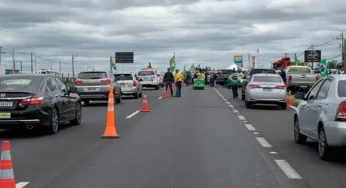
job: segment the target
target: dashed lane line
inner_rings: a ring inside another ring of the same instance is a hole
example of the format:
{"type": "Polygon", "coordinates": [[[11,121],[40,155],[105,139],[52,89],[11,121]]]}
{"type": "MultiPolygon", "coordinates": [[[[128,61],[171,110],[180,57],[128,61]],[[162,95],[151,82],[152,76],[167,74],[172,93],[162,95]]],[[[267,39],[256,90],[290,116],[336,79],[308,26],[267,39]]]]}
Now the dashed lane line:
{"type": "Polygon", "coordinates": [[[302,179],[302,178],[293,168],[286,160],[275,160],[275,161],[280,168],[285,174],[289,179],[302,179]]]}
{"type": "Polygon", "coordinates": [[[226,102],[226,104],[230,105],[230,102],[226,102]]]}
{"type": "Polygon", "coordinates": [[[244,116],[240,115],[238,115],[238,118],[241,120],[246,120],[246,118],[244,116]]]}
{"type": "Polygon", "coordinates": [[[237,110],[233,110],[234,113],[239,113],[239,111],[237,110]]]}
{"type": "Polygon", "coordinates": [[[127,119],[131,118],[140,112],[139,110],[137,111],[136,111],[126,117],[127,119]]]}
{"type": "Polygon", "coordinates": [[[16,184],[16,188],[23,188],[30,183],[28,182],[19,182],[16,184]]]}
{"type": "Polygon", "coordinates": [[[258,135],[259,133],[258,132],[254,132],[253,134],[258,135]]]}
{"type": "Polygon", "coordinates": [[[293,106],[288,106],[295,110],[297,110],[297,107],[293,106]]]}
{"type": "Polygon", "coordinates": [[[245,124],[245,127],[250,131],[255,131],[256,129],[252,126],[254,125],[249,124],[245,124]]]}
{"type": "Polygon", "coordinates": [[[256,139],[260,144],[262,147],[266,148],[270,148],[273,146],[263,137],[256,137],[256,139]]]}
{"type": "Polygon", "coordinates": [[[162,96],[158,98],[158,99],[162,99],[162,96]]]}

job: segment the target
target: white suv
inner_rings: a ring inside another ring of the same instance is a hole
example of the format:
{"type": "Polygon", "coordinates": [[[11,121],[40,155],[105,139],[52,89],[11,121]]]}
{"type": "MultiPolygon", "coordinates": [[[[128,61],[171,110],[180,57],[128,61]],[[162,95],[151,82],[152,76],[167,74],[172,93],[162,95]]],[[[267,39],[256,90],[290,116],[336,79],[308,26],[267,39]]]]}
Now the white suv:
{"type": "Polygon", "coordinates": [[[157,75],[157,71],[155,70],[141,70],[138,72],[138,76],[141,80],[141,83],[142,87],[152,87],[156,89],[157,91],[160,87],[159,82],[159,77],[157,75]]]}

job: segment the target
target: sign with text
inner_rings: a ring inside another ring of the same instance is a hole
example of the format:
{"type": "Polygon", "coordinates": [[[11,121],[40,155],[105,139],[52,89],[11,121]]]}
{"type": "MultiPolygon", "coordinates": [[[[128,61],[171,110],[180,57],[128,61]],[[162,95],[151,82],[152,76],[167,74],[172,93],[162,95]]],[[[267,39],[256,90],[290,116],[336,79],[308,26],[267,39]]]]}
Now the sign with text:
{"type": "Polygon", "coordinates": [[[243,63],[243,55],[234,55],[234,63],[240,67],[242,67],[243,63]]]}
{"type": "Polygon", "coordinates": [[[307,62],[320,62],[321,60],[321,50],[306,50],[304,53],[304,61],[307,62]]]}
{"type": "Polygon", "coordinates": [[[252,56],[252,67],[255,68],[256,68],[256,56],[252,56]]]}
{"type": "Polygon", "coordinates": [[[129,63],[134,63],[134,52],[116,52],[115,55],[115,62],[116,64],[129,63]]]}

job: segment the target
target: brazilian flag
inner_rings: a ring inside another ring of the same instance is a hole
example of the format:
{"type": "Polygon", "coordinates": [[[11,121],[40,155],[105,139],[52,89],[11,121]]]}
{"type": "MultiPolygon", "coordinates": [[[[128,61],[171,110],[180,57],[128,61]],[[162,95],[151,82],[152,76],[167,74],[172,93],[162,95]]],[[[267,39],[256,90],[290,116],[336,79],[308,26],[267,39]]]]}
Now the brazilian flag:
{"type": "Polygon", "coordinates": [[[327,63],[326,59],[322,59],[324,60],[321,60],[320,65],[320,76],[323,77],[328,76],[327,63]]]}

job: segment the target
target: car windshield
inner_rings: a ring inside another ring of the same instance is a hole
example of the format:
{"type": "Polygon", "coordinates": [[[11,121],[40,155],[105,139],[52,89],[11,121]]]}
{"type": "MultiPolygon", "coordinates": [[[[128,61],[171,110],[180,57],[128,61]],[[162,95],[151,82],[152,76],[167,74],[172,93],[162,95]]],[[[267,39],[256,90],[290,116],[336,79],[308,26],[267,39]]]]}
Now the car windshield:
{"type": "Polygon", "coordinates": [[[42,78],[40,77],[17,77],[0,77],[0,91],[3,92],[25,92],[34,93],[38,91],[42,78]]]}
{"type": "Polygon", "coordinates": [[[114,75],[116,80],[118,81],[119,80],[133,80],[133,78],[132,74],[116,74],[114,75]]]}
{"type": "Polygon", "coordinates": [[[272,69],[253,69],[250,73],[250,75],[262,73],[266,73],[275,74],[277,73],[272,69]]]}
{"type": "Polygon", "coordinates": [[[100,79],[107,78],[107,73],[105,72],[81,72],[80,74],[79,72],[78,79],[100,79]]]}
{"type": "Polygon", "coordinates": [[[155,75],[155,72],[153,71],[141,71],[137,74],[140,76],[150,76],[155,75]]]}
{"type": "Polygon", "coordinates": [[[282,82],[282,81],[281,77],[277,76],[254,76],[254,82],[272,82],[277,83],[282,82]]]}
{"type": "Polygon", "coordinates": [[[311,73],[310,69],[307,67],[290,67],[287,72],[293,74],[310,73],[311,73]]]}

